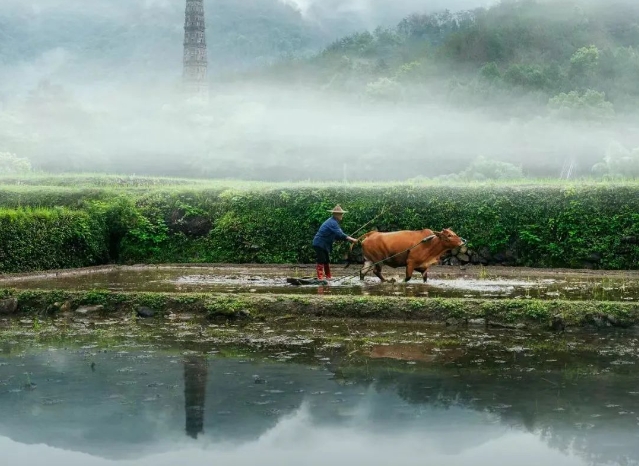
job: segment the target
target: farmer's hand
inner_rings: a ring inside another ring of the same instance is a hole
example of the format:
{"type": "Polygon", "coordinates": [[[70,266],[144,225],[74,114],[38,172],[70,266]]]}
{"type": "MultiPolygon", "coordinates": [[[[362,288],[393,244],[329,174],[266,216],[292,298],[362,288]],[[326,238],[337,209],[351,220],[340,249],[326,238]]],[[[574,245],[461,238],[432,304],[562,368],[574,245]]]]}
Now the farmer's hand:
{"type": "Polygon", "coordinates": [[[358,241],[357,239],[350,237],[348,237],[347,240],[352,243],[357,243],[358,241]]]}

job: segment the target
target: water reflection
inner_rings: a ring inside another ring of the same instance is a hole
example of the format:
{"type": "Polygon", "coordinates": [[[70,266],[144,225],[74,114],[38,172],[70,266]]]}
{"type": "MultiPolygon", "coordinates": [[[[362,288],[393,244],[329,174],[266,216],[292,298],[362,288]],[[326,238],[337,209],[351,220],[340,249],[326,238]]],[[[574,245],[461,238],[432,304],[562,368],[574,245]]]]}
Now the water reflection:
{"type": "Polygon", "coordinates": [[[204,356],[188,356],[184,362],[184,390],[185,406],[186,432],[188,436],[197,439],[198,435],[203,432],[206,394],[206,388],[208,372],[207,361],[204,356]]]}
{"type": "Polygon", "coordinates": [[[412,465],[432,464],[493,466],[497,464],[537,465],[544,462],[560,466],[591,464],[639,465],[639,375],[632,368],[637,358],[629,353],[623,360],[568,367],[548,355],[543,361],[521,357],[487,369],[437,366],[432,359],[413,357],[414,365],[393,357],[394,353],[376,351],[376,358],[356,362],[341,353],[305,355],[303,360],[282,361],[295,356],[293,350],[280,348],[255,361],[243,353],[231,359],[202,353],[185,355],[153,350],[104,350],[95,347],[76,350],[52,348],[29,354],[18,352],[0,355],[0,449],[10,465],[37,464],[77,466],[119,463],[132,466],[213,463],[247,465],[323,464],[412,465]],[[35,383],[36,390],[25,389],[27,383],[35,383]]]}

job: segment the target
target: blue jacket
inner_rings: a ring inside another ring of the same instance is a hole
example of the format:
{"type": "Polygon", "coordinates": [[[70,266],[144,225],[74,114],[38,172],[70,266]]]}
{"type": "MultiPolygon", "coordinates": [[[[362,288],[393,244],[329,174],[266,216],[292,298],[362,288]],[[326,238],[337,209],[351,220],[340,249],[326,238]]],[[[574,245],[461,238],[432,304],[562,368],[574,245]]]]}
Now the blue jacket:
{"type": "Polygon", "coordinates": [[[313,243],[313,247],[319,247],[331,253],[334,241],[339,240],[344,240],[348,237],[342,230],[335,218],[331,217],[322,224],[314,238],[313,243]]]}

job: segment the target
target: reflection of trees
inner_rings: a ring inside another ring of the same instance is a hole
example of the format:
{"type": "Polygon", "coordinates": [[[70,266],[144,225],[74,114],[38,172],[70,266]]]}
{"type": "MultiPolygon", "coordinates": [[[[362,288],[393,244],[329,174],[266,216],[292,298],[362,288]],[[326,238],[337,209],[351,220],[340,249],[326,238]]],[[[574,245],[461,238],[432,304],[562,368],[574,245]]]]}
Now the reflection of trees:
{"type": "Polygon", "coordinates": [[[458,371],[454,369],[438,369],[408,373],[388,369],[395,363],[386,363],[375,368],[348,368],[342,367],[337,371],[343,379],[368,386],[371,377],[375,379],[375,388],[380,391],[392,390],[409,403],[446,408],[456,406],[494,414],[505,424],[536,434],[551,447],[564,452],[572,451],[593,464],[608,463],[626,465],[639,465],[639,444],[636,439],[639,404],[639,377],[630,374],[610,373],[598,373],[594,375],[575,375],[567,371],[527,372],[521,368],[489,371],[458,371]]]}
{"type": "Polygon", "coordinates": [[[186,434],[195,439],[203,431],[207,380],[208,370],[206,356],[198,355],[186,357],[184,364],[184,384],[185,404],[186,426],[186,434]]]}

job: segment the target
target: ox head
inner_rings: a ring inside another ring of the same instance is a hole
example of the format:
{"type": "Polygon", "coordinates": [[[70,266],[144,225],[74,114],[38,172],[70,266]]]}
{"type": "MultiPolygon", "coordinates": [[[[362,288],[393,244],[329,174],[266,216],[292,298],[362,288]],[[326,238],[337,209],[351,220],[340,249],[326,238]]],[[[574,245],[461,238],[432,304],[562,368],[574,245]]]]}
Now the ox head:
{"type": "Polygon", "coordinates": [[[466,240],[460,237],[454,232],[450,228],[444,229],[440,232],[434,232],[435,236],[440,239],[447,248],[452,249],[458,248],[466,243],[466,240]]]}

